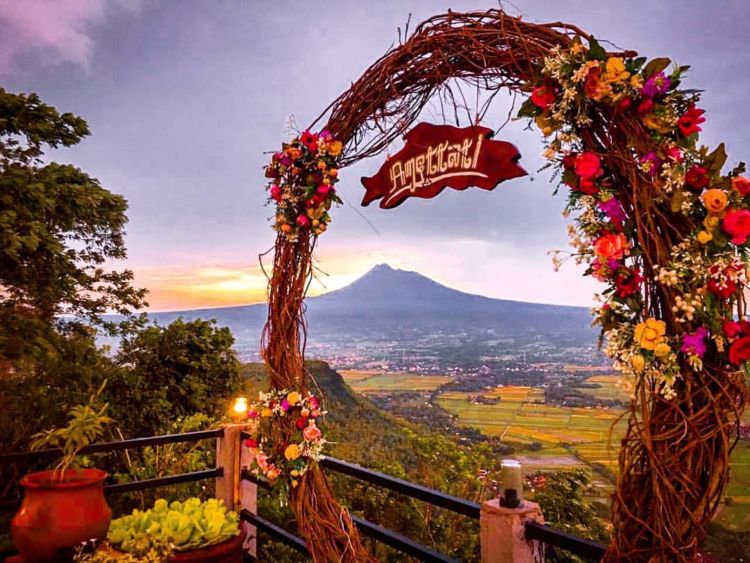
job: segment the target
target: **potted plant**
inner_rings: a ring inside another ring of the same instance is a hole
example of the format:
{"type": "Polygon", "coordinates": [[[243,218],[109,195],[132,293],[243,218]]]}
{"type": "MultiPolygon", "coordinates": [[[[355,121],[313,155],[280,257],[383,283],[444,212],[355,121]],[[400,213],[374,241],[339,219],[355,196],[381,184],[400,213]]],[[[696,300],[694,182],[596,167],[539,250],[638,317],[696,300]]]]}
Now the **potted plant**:
{"type": "Polygon", "coordinates": [[[111,523],[107,537],[109,546],[105,546],[93,556],[84,560],[92,562],[142,560],[159,560],[174,563],[200,562],[207,563],[241,563],[243,556],[242,546],[246,535],[240,528],[237,514],[227,510],[222,501],[215,499],[205,501],[192,497],[183,502],[175,501],[170,504],[165,499],[158,499],[151,508],[145,511],[135,510],[129,515],[116,519],[111,523]]]}
{"type": "Polygon", "coordinates": [[[69,421],[65,427],[43,431],[32,437],[31,449],[58,448],[62,451],[62,458],[54,469],[36,472],[25,475],[20,482],[25,492],[21,507],[11,521],[11,537],[15,546],[26,561],[45,562],[72,560],[74,548],[83,541],[95,538],[103,539],[106,534],[111,518],[111,512],[103,497],[103,482],[107,475],[104,471],[93,468],[73,467],[82,448],[100,439],[104,432],[105,425],[113,422],[106,414],[108,404],[99,405],[99,397],[105,384],[90,398],[87,404],[73,407],[69,412],[69,421]]]}

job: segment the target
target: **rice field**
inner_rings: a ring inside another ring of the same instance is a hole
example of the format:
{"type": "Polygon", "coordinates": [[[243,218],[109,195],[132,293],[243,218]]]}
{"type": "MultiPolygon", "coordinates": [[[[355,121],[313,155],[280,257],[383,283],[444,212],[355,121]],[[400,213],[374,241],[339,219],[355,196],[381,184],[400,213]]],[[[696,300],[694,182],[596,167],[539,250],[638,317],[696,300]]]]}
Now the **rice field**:
{"type": "Polygon", "coordinates": [[[385,373],[369,371],[351,370],[345,370],[339,372],[347,383],[356,391],[364,394],[385,393],[400,391],[422,391],[429,392],[452,380],[451,376],[431,375],[420,375],[400,373],[385,373]]]}

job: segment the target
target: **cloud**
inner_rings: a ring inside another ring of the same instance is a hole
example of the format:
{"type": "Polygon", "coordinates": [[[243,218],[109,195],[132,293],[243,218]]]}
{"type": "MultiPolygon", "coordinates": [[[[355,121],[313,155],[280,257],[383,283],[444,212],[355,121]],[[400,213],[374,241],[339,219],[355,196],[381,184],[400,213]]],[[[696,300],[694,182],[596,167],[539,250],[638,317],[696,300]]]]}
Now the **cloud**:
{"type": "MultiPolygon", "coordinates": [[[[41,59],[47,64],[72,63],[88,69],[93,52],[92,28],[103,20],[105,15],[105,0],[0,0],[0,36],[4,37],[0,45],[0,76],[19,71],[22,62],[29,56],[41,59]]],[[[116,7],[132,8],[132,5],[119,2],[116,7]]]]}

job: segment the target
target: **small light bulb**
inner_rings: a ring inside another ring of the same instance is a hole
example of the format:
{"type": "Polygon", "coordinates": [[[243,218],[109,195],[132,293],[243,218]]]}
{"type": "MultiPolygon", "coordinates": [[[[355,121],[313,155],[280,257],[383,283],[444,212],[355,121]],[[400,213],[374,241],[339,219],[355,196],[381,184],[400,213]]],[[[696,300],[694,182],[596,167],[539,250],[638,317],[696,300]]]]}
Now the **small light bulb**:
{"type": "Polygon", "coordinates": [[[232,406],[231,414],[233,419],[241,420],[246,414],[248,410],[248,403],[246,397],[237,397],[234,402],[232,406]]]}

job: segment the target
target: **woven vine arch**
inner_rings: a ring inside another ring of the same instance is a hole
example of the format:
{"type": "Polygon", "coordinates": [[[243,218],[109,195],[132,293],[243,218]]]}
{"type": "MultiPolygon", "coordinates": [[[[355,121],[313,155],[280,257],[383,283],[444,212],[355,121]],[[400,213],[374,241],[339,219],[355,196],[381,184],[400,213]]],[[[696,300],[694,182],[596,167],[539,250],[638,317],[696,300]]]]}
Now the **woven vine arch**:
{"type": "MultiPolygon", "coordinates": [[[[645,374],[636,378],[633,400],[627,413],[628,426],[619,456],[620,471],[612,507],[612,538],[606,561],[693,561],[704,534],[704,527],[714,513],[729,478],[728,462],[746,395],[743,372],[729,365],[719,343],[717,352],[704,357],[699,369],[680,356],[680,373],[674,384],[674,396],[667,398],[660,391],[660,382],[645,374]]],[[[528,92],[538,78],[540,65],[555,52],[567,50],[583,40],[600,49],[586,32],[566,23],[532,24],[498,10],[438,15],[420,24],[406,40],[386,53],[323,112],[316,122],[328,117],[324,129],[344,145],[338,164],[339,168],[381,153],[409,129],[429,101],[439,94],[450,99],[450,81],[460,80],[494,95],[497,91],[528,92]]],[[[622,113],[602,105],[580,133],[584,150],[597,155],[617,184],[616,193],[625,215],[635,225],[631,243],[638,248],[643,318],[660,319],[668,334],[685,335],[688,329],[675,312],[675,304],[680,295],[674,287],[657,279],[661,268],[669,263],[674,246],[693,236],[694,221],[670,207],[670,202],[654,196],[655,180],[646,173],[637,157],[652,151],[653,133],[637,120],[624,118],[622,113]]],[[[306,333],[304,298],[313,273],[312,258],[316,237],[310,228],[298,228],[293,235],[280,231],[276,237],[273,270],[270,278],[268,319],[263,336],[263,354],[273,388],[306,390],[304,360],[306,333]]],[[[314,465],[291,490],[291,505],[315,561],[371,561],[347,512],[335,501],[323,473],[314,465]]],[[[293,421],[280,421],[272,433],[281,443],[295,432],[293,421]]],[[[727,303],[744,320],[745,306],[740,290],[727,303]]],[[[632,57],[636,53],[606,53],[602,55],[632,57]]]]}

